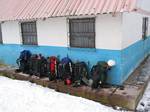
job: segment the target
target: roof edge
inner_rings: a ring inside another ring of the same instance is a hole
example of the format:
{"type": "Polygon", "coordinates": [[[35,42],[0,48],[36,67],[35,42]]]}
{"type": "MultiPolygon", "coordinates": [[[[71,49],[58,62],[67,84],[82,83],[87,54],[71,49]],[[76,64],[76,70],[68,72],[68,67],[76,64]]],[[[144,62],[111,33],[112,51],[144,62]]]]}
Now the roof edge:
{"type": "Polygon", "coordinates": [[[150,11],[145,10],[141,8],[137,8],[134,10],[138,13],[150,16],[150,11]]]}

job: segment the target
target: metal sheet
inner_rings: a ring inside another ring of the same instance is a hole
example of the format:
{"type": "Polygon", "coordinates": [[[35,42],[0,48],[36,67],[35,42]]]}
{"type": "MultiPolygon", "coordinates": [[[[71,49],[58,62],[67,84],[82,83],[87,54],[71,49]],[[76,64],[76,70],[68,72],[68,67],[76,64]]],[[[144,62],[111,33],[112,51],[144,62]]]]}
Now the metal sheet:
{"type": "Polygon", "coordinates": [[[138,0],[0,0],[0,21],[15,20],[24,20],[42,18],[54,17],[69,16],[90,15],[94,15],[108,13],[123,12],[127,11],[128,12],[132,11],[135,9],[136,1],[138,0]]]}

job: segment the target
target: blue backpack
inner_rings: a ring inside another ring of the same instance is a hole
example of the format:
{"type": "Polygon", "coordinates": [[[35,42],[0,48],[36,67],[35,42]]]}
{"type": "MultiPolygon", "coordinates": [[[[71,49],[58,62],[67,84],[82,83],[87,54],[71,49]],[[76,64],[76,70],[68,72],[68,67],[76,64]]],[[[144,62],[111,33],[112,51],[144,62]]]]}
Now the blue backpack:
{"type": "Polygon", "coordinates": [[[31,56],[32,55],[30,51],[28,50],[23,50],[20,54],[19,60],[20,58],[20,60],[24,60],[24,61],[29,59],[31,56]]]}
{"type": "Polygon", "coordinates": [[[66,57],[62,59],[60,63],[64,65],[70,63],[72,63],[71,59],[67,57],[66,57]]]}
{"type": "Polygon", "coordinates": [[[29,69],[30,69],[29,65],[31,54],[32,53],[28,50],[23,50],[20,54],[20,55],[16,62],[17,62],[18,66],[19,66],[19,70],[17,71],[20,71],[24,73],[29,73],[29,69]]]}

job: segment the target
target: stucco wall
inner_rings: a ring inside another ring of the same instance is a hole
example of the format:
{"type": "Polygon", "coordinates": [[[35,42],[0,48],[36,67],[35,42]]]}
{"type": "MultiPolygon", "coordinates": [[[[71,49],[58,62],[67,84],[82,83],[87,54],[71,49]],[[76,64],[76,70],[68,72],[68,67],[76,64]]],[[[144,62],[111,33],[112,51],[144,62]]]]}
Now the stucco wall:
{"type": "Polygon", "coordinates": [[[122,20],[121,14],[119,14],[115,16],[109,15],[99,15],[96,19],[96,47],[100,49],[108,49],[117,50],[121,50],[121,41],[122,37],[120,36],[122,36],[121,29],[121,18],[122,20]]]}
{"type": "Polygon", "coordinates": [[[22,45],[21,42],[20,26],[18,22],[4,22],[3,25],[4,25],[3,30],[5,30],[5,34],[2,38],[7,38],[7,44],[1,45],[0,46],[0,60],[1,60],[6,63],[12,65],[16,65],[16,60],[19,56],[20,52],[23,50],[29,50],[33,53],[41,53],[45,56],[58,56],[59,54],[60,59],[67,56],[67,55],[74,61],[84,61],[88,64],[90,68],[99,61],[107,61],[111,59],[115,60],[117,65],[112,69],[109,72],[108,82],[112,84],[121,84],[121,67],[120,69],[121,61],[120,52],[121,44],[121,40],[119,30],[120,32],[120,15],[116,17],[112,17],[111,15],[102,15],[97,17],[96,18],[96,48],[98,49],[89,49],[73,48],[69,48],[67,47],[69,42],[67,34],[68,30],[68,26],[67,19],[65,18],[53,18],[45,20],[38,20],[37,22],[38,46],[34,46],[22,45]],[[11,32],[11,28],[8,27],[13,27],[13,28],[16,32],[11,33],[7,33],[7,32],[11,32]]]}
{"type": "Polygon", "coordinates": [[[125,13],[123,14],[122,25],[122,49],[127,48],[129,46],[142,39],[142,18],[140,14],[134,13],[125,13]]]}
{"type": "Polygon", "coordinates": [[[7,22],[1,23],[2,31],[2,35],[3,43],[6,44],[20,44],[21,42],[21,38],[19,24],[17,21],[9,21],[11,22],[7,22]]]}
{"type": "MultiPolygon", "coordinates": [[[[128,12],[124,13],[122,19],[123,17],[122,22],[122,49],[126,48],[135,43],[141,40],[142,40],[142,29],[143,17],[149,17],[146,15],[144,15],[133,12],[131,13],[126,13],[128,12]]],[[[150,34],[150,16],[149,18],[149,24],[148,33],[148,37],[150,34]]]]}
{"type": "Polygon", "coordinates": [[[67,39],[68,39],[67,36],[67,22],[66,18],[53,18],[49,19],[43,20],[38,20],[37,23],[37,29],[38,41],[38,45],[54,46],[67,47],[67,42],[68,44],[67,39]]]}
{"type": "Polygon", "coordinates": [[[138,0],[137,5],[138,8],[141,8],[147,11],[150,11],[150,0],[138,0]]]}
{"type": "MultiPolygon", "coordinates": [[[[38,41],[38,45],[49,46],[54,46],[67,47],[69,46],[69,42],[68,33],[69,23],[67,22],[67,18],[48,18],[50,19],[42,20],[37,20],[37,29],[38,41]]],[[[116,15],[118,16],[114,17],[111,15],[100,15],[96,17],[96,38],[96,48],[99,49],[120,50],[121,48],[121,15],[116,15]]],[[[19,22],[15,21],[10,21],[12,22],[6,22],[2,23],[2,27],[3,39],[4,43],[11,44],[19,44],[23,43],[20,41],[22,40],[20,30],[20,26],[19,22]]]]}
{"type": "MultiPolygon", "coordinates": [[[[121,29],[120,31],[121,25],[121,15],[116,15],[118,16],[114,17],[111,15],[101,15],[97,17],[96,18],[96,39],[96,48],[99,49],[105,49],[116,50],[120,50],[121,48],[121,29]]],[[[69,25],[67,21],[67,18],[52,18],[42,21],[44,20],[39,20],[37,21],[38,39],[38,44],[41,45],[58,46],[66,47],[69,46],[69,39],[67,33],[68,33],[68,29],[69,25]]]]}
{"type": "Polygon", "coordinates": [[[121,60],[122,66],[121,64],[122,72],[122,76],[123,82],[129,76],[142,61],[149,53],[150,51],[150,17],[149,20],[148,36],[146,40],[142,39],[142,31],[143,17],[149,17],[146,15],[142,15],[138,13],[133,12],[131,13],[124,13],[122,17],[123,17],[122,22],[122,48],[123,50],[121,52],[121,60]]]}
{"type": "Polygon", "coordinates": [[[136,68],[140,61],[144,58],[145,54],[147,54],[149,50],[150,38],[142,42],[142,22],[141,24],[142,18],[139,14],[126,13],[123,15],[120,14],[115,16],[109,15],[101,15],[96,17],[96,49],[82,49],[68,48],[68,44],[69,44],[67,32],[68,32],[68,23],[66,18],[54,18],[43,20],[38,20],[37,22],[38,46],[15,45],[13,44],[21,44],[21,38],[20,27],[19,22],[6,22],[2,23],[2,27],[3,39],[5,44],[0,46],[0,59],[9,64],[14,65],[16,64],[16,60],[19,55],[20,51],[26,49],[30,50],[34,53],[41,53],[45,56],[59,55],[61,59],[62,58],[68,55],[74,61],[78,60],[88,62],[90,67],[95,64],[99,61],[107,61],[110,59],[116,60],[116,65],[109,73],[108,82],[112,84],[117,84],[119,85],[123,83],[132,71],[136,68]],[[11,54],[11,57],[8,56],[11,54]],[[139,51],[135,53],[135,51],[139,51]]]}

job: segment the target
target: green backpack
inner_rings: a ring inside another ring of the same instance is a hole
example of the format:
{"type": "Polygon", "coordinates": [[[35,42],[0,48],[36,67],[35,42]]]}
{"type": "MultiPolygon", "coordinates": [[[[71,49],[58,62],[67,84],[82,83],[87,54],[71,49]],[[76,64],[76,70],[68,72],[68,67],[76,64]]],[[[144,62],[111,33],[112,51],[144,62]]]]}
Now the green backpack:
{"type": "Polygon", "coordinates": [[[91,70],[92,79],[93,81],[92,88],[98,88],[99,84],[100,86],[105,84],[107,80],[107,72],[109,67],[108,66],[107,62],[101,61],[96,64],[98,65],[94,65],[91,70]]]}

